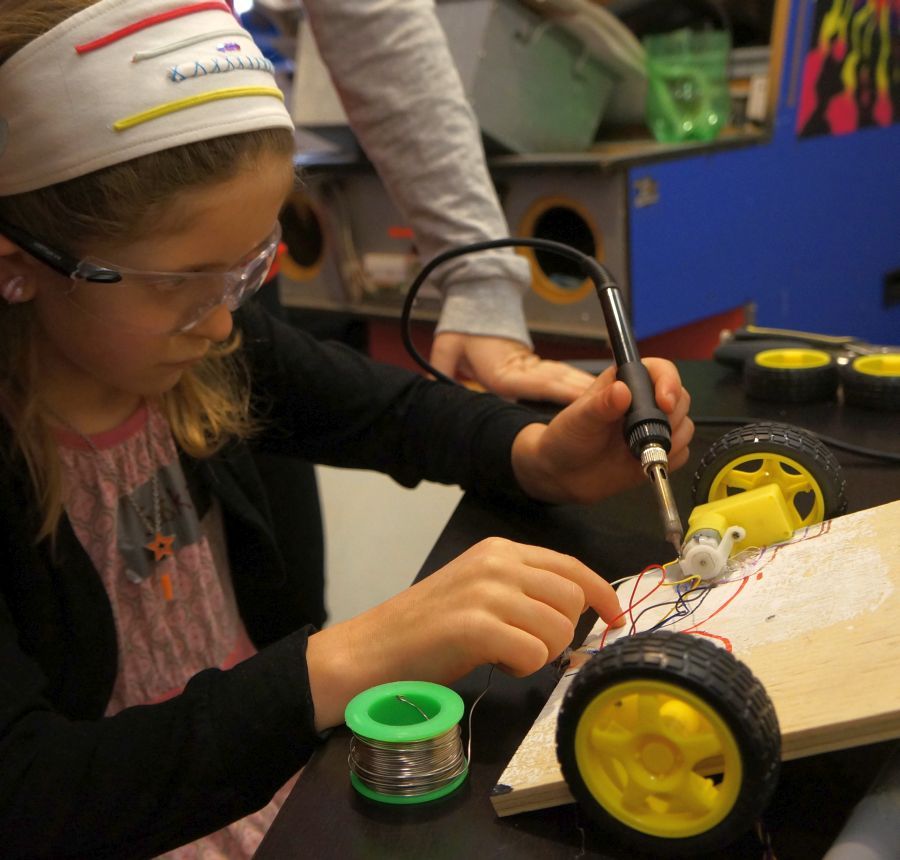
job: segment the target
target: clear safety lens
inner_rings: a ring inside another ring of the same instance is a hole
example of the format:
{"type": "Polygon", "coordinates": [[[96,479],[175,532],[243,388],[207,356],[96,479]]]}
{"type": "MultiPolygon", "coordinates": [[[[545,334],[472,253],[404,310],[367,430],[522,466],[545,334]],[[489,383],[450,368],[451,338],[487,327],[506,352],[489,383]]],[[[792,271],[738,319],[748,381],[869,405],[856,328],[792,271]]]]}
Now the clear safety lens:
{"type": "Polygon", "coordinates": [[[192,329],[218,307],[223,305],[233,312],[262,286],[275,259],[281,236],[280,224],[276,223],[272,233],[247,260],[230,270],[222,272],[151,272],[126,269],[91,257],[81,260],[71,275],[73,287],[68,297],[83,310],[96,317],[139,331],[157,334],[178,333],[192,329]]]}

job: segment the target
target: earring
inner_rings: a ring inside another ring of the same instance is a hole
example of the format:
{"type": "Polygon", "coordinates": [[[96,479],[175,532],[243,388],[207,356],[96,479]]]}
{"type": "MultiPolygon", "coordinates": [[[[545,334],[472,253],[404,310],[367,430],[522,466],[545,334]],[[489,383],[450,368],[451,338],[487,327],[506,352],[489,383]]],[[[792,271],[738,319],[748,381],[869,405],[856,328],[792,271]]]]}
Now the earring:
{"type": "Polygon", "coordinates": [[[26,280],[23,275],[15,275],[4,282],[0,288],[0,295],[10,304],[20,303],[23,299],[24,292],[24,288],[26,280]]]}

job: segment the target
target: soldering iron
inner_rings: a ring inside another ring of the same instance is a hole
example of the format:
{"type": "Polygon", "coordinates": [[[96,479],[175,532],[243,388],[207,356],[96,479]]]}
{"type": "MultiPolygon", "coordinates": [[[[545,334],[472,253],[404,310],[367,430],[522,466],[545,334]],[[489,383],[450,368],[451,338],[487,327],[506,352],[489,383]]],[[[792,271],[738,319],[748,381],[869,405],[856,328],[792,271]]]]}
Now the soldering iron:
{"type": "Polygon", "coordinates": [[[623,307],[619,288],[609,271],[594,258],[560,242],[535,238],[506,238],[468,244],[451,249],[436,256],[426,264],[417,276],[406,295],[402,315],[402,335],[405,347],[417,363],[436,378],[451,383],[455,381],[433,368],[420,354],[412,341],[408,323],[418,290],[434,269],[453,258],[486,250],[509,247],[531,247],[563,256],[578,263],[583,276],[591,279],[601,302],[609,340],[617,368],[617,378],[625,383],[631,393],[632,401],[624,420],[624,433],[629,449],[639,461],[655,492],[665,537],[680,555],[684,531],[669,481],[668,471],[668,453],[671,447],[671,426],[665,414],[657,407],[651,378],[640,358],[632,332],[623,307]]]}

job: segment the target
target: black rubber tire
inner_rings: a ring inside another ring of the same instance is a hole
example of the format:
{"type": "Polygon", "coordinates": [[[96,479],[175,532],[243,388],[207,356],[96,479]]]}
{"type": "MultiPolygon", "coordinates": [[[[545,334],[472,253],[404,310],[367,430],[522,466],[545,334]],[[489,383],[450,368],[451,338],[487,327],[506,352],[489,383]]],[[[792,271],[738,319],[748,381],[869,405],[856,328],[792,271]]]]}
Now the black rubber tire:
{"type": "Polygon", "coordinates": [[[900,411],[900,356],[891,354],[883,356],[861,356],[841,368],[841,375],[845,404],[881,411],[900,411]],[[877,368],[879,372],[871,372],[877,368]]]}
{"type": "Polygon", "coordinates": [[[839,383],[838,367],[833,357],[824,351],[805,349],[780,348],[762,351],[747,358],[744,364],[744,390],[748,397],[761,400],[792,403],[823,401],[835,399],[839,383]],[[824,363],[813,366],[788,366],[791,356],[814,356],[824,363]],[[774,366],[762,363],[762,360],[785,360],[786,366],[774,366]]]}
{"type": "Polygon", "coordinates": [[[565,696],[559,714],[556,737],[557,757],[569,788],[588,816],[626,845],[656,857],[692,857],[730,845],[753,825],[774,792],[780,768],[780,732],[775,709],[763,686],[746,665],[707,640],[687,634],[659,631],[620,639],[597,653],[577,674],[565,696]],[[639,679],[663,681],[679,687],[702,699],[727,724],[739,750],[743,774],[735,804],[718,824],[702,833],[682,838],[665,838],[644,833],[629,826],[603,807],[586,786],[576,759],[575,736],[582,715],[599,694],[617,684],[639,679]]]}
{"type": "Polygon", "coordinates": [[[721,471],[740,457],[753,454],[774,454],[792,459],[806,469],[816,483],[823,499],[824,520],[845,514],[847,507],[846,484],[840,465],[830,450],[814,435],[805,429],[784,423],[762,422],[742,426],[725,434],[713,444],[701,460],[693,479],[692,494],[695,506],[709,502],[712,486],[721,471]]]}

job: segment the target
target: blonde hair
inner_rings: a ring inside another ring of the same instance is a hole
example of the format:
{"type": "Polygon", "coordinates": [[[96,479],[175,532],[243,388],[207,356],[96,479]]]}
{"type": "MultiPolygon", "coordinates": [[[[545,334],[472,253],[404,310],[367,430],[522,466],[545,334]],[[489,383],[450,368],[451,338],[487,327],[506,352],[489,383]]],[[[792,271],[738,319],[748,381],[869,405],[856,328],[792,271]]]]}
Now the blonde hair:
{"type": "MultiPolygon", "coordinates": [[[[227,180],[268,156],[283,156],[288,170],[294,145],[293,136],[285,129],[264,129],[194,143],[146,155],[56,185],[0,199],[0,216],[51,245],[78,255],[90,241],[99,238],[127,241],[145,233],[151,225],[158,224],[175,197],[189,190],[227,180]]],[[[61,478],[55,443],[35,392],[37,363],[31,335],[34,325],[30,304],[9,305],[0,301],[0,410],[13,429],[13,444],[24,456],[44,519],[37,540],[53,536],[63,511],[61,478]]],[[[211,456],[231,438],[247,438],[257,427],[250,410],[249,379],[237,353],[238,335],[214,347],[201,364],[184,373],[177,385],[159,399],[180,449],[195,457],[211,456]]],[[[13,0],[12,9],[5,10],[0,28],[0,64],[32,40],[95,0],[13,0]]]]}

